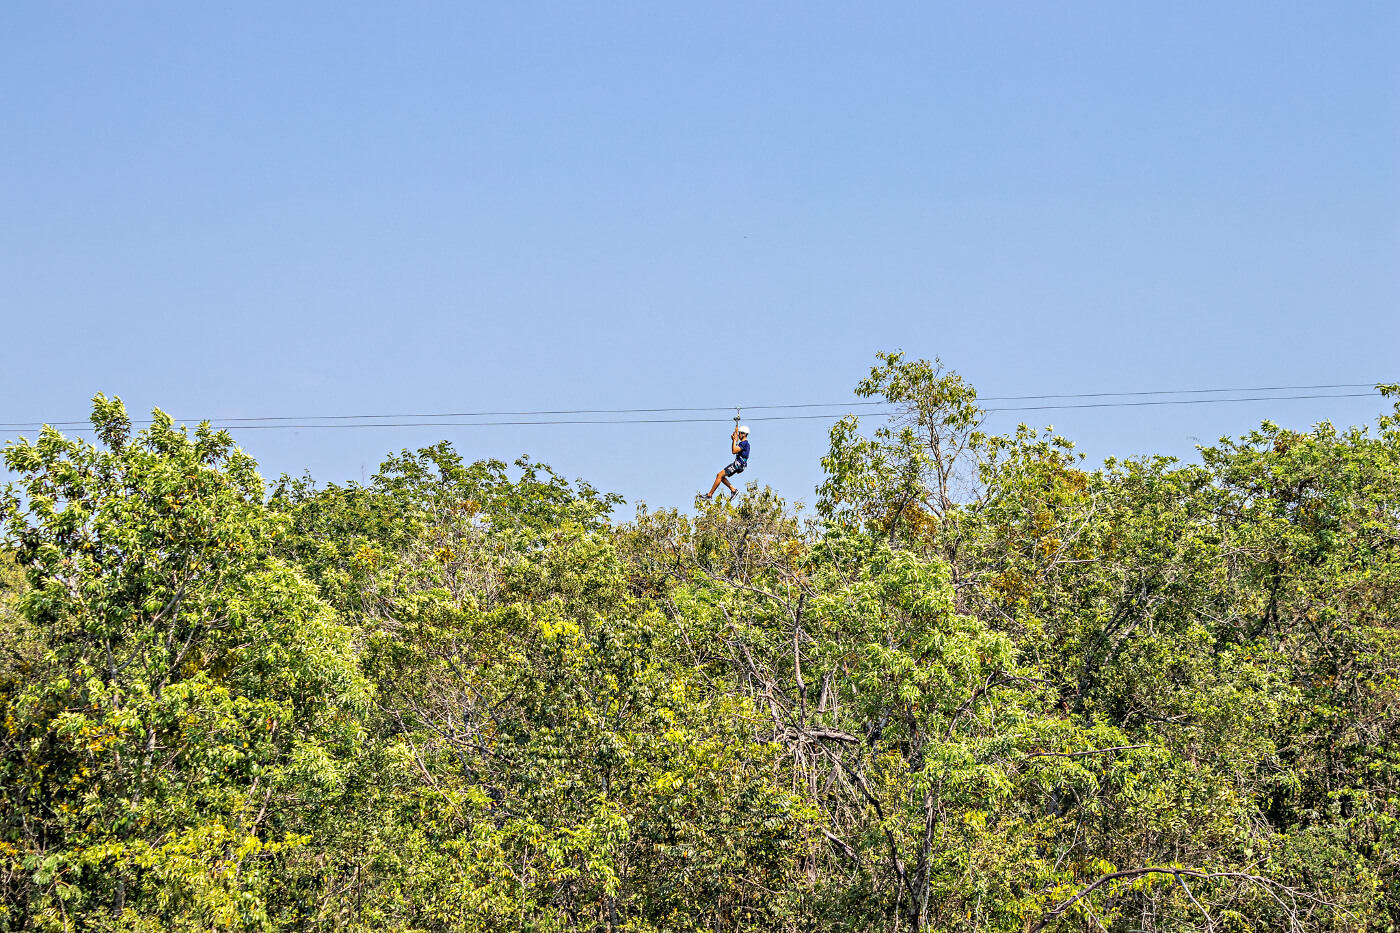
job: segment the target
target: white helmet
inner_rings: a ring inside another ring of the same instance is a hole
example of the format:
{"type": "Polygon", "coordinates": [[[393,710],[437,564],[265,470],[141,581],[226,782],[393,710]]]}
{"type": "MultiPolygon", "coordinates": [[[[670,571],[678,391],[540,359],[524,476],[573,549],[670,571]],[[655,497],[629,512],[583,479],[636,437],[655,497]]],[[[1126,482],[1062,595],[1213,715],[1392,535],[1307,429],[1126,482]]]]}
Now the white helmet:
{"type": "Polygon", "coordinates": [[[749,430],[748,426],[744,425],[740,425],[737,429],[738,433],[744,434],[748,434],[749,430]]]}

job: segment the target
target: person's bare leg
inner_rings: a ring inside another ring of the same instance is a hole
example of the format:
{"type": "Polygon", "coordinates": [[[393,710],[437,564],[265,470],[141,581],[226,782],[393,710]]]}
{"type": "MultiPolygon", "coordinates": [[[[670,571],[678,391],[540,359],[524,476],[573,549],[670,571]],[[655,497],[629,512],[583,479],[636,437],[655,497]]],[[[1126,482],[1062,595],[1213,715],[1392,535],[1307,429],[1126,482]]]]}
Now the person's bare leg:
{"type": "Polygon", "coordinates": [[[723,469],[717,473],[712,489],[703,497],[708,499],[712,497],[714,493],[718,488],[722,481],[728,485],[723,469]]]}
{"type": "Polygon", "coordinates": [[[737,495],[738,489],[729,482],[728,478],[724,476],[723,482],[729,491],[731,500],[736,493],[737,495]]]}

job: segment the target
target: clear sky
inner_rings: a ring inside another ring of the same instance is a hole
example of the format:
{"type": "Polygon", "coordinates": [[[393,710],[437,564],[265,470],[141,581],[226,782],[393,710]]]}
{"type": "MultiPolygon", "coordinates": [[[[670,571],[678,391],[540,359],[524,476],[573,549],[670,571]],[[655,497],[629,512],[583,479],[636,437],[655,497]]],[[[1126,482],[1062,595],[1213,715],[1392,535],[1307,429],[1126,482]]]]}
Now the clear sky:
{"type": "MultiPolygon", "coordinates": [[[[1062,2],[969,3],[4,3],[0,22],[0,423],[82,419],[95,392],[121,395],[137,412],[158,405],[180,418],[842,402],[882,348],[942,359],[990,396],[1400,380],[1400,3],[1062,2]]],[[[340,481],[371,474],[386,452],[448,438],[468,457],[530,455],[637,502],[685,505],[728,458],[725,424],[242,431],[236,435],[270,477],[284,471],[340,481]]],[[[1053,423],[1093,458],[1174,452],[1271,418],[1290,425],[1367,422],[1384,409],[1376,398],[999,414],[992,426],[1053,423]]],[[[826,438],[824,421],[754,422],[752,478],[810,503],[826,438]]]]}

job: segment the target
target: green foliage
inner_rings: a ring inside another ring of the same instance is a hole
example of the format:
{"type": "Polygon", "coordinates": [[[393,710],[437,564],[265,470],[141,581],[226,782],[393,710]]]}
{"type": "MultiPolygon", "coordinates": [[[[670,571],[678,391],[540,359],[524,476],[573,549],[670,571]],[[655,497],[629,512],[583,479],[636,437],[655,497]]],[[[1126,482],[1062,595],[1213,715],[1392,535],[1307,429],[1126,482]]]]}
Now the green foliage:
{"type": "Polygon", "coordinates": [[[447,442],[389,458],[367,487],[356,484],[318,488],[309,477],[294,480],[283,475],[274,489],[270,504],[292,520],[291,532],[283,538],[281,553],[305,569],[337,607],[361,612],[364,580],[375,575],[381,562],[394,563],[397,555],[426,548],[439,555],[450,553],[450,542],[438,539],[449,529],[472,527],[516,548],[537,546],[550,531],[569,524],[596,531],[605,527],[608,513],[624,500],[615,494],[602,494],[582,481],[575,487],[546,467],[521,457],[515,465],[522,472],[519,481],[510,481],[505,463],[493,460],[466,464],[447,442]]]}
{"type": "Polygon", "coordinates": [[[8,446],[5,463],[20,476],[25,502],[10,494],[0,514],[28,581],[17,609],[45,649],[6,671],[0,690],[5,725],[0,830],[7,866],[6,925],[17,929],[127,927],[157,929],[268,928],[267,879],[283,851],[301,844],[297,800],[336,794],[359,737],[359,712],[368,700],[344,631],[298,573],[269,554],[282,524],[262,503],[262,484],[248,458],[232,448],[228,436],[201,425],[191,438],[157,411],[153,425],[133,438],[120,401],[96,397],[93,418],[103,449],[45,430],[36,442],[8,446]]]}
{"type": "Polygon", "coordinates": [[[5,453],[21,484],[6,496],[0,570],[0,929],[135,929],[673,931],[1395,930],[1400,919],[1400,407],[1369,429],[1258,430],[1202,449],[1198,464],[1148,457],[1088,469],[1067,439],[1023,426],[1003,437],[983,434],[974,389],[940,364],[884,353],[856,393],[886,402],[896,415],[867,435],[853,416],[834,427],[815,519],[805,518],[767,488],[689,514],[641,509],[625,524],[609,517],[620,500],[528,461],[466,463],[446,444],[391,457],[368,485],[327,486],[283,477],[266,499],[252,463],[207,426],[186,434],[163,417],[134,438],[118,401],[94,401],[100,448],[47,432],[5,453]]]}
{"type": "Polygon", "coordinates": [[[18,601],[26,588],[24,575],[12,552],[6,549],[0,549],[0,678],[8,679],[23,676],[42,655],[42,642],[33,627],[18,609],[18,601]]]}
{"type": "Polygon", "coordinates": [[[832,429],[830,451],[822,462],[828,477],[819,489],[818,511],[832,527],[862,527],[891,536],[927,533],[949,514],[967,482],[967,457],[986,441],[978,429],[983,411],[976,405],[976,391],[938,361],[904,361],[902,353],[880,353],[881,363],[856,387],[856,395],[866,398],[878,396],[891,405],[894,415],[869,438],[859,435],[857,418],[848,415],[832,429]]]}

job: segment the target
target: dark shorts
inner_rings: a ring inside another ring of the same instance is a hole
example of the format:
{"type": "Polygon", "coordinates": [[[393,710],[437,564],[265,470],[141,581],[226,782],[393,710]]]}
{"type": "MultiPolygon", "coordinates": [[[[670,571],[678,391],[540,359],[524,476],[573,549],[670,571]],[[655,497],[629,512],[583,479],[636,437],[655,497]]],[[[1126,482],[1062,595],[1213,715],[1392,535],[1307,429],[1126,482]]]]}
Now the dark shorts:
{"type": "Polygon", "coordinates": [[[737,458],[736,460],[725,468],[724,473],[726,477],[731,477],[743,472],[746,468],[746,462],[737,458]]]}

